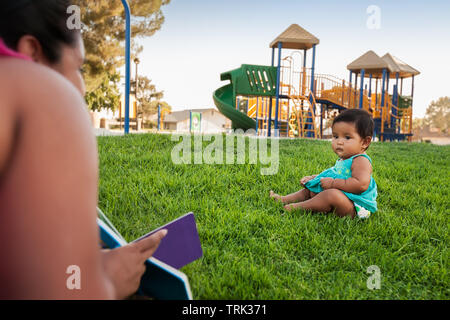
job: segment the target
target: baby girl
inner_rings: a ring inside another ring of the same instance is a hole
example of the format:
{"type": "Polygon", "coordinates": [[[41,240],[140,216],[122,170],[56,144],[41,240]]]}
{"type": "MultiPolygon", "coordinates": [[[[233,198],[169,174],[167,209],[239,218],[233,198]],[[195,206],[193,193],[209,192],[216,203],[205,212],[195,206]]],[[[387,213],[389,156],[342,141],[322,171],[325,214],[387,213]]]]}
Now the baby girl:
{"type": "Polygon", "coordinates": [[[367,218],[372,213],[377,211],[377,186],[372,176],[372,162],[369,156],[365,153],[371,143],[374,127],[373,119],[369,113],[360,109],[349,109],[337,115],[332,124],[332,149],[339,157],[334,166],[317,175],[303,177],[299,182],[306,188],[285,196],[281,196],[270,190],[271,197],[282,202],[286,210],[301,209],[317,212],[333,212],[341,217],[345,216],[367,218]]]}

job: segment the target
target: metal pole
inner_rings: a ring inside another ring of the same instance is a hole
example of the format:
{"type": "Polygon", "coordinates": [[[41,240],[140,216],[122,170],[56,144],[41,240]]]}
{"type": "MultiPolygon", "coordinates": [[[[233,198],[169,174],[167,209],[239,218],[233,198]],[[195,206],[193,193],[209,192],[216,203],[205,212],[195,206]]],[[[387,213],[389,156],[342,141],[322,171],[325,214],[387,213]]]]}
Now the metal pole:
{"type": "Polygon", "coordinates": [[[385,98],[385,87],[386,73],[386,69],[383,69],[383,74],[382,79],[383,77],[382,84],[382,89],[381,106],[381,110],[380,114],[381,120],[381,126],[380,141],[384,141],[384,135],[383,137],[384,127],[383,113],[385,98]]]}
{"type": "Polygon", "coordinates": [[[135,59],[134,61],[136,66],[135,75],[135,97],[137,101],[138,98],[138,63],[139,65],[138,59],[135,59]]]}
{"type": "Polygon", "coordinates": [[[259,97],[257,97],[256,102],[256,134],[258,134],[258,119],[259,103],[259,97]]]}
{"type": "Polygon", "coordinates": [[[390,73],[391,72],[387,71],[386,82],[386,91],[389,96],[389,87],[390,73]]]}
{"type": "Polygon", "coordinates": [[[385,89],[386,73],[386,69],[383,69],[382,80],[382,85],[381,92],[382,90],[381,103],[381,107],[384,107],[385,95],[385,89]]]}
{"type": "MultiPolygon", "coordinates": [[[[311,78],[311,93],[314,98],[315,88],[314,74],[315,72],[315,61],[316,49],[316,45],[314,44],[312,48],[313,49],[312,58],[311,78]]],[[[314,122],[314,111],[313,109],[311,113],[310,116],[311,122],[314,122]]],[[[308,131],[307,136],[307,137],[311,137],[312,135],[311,131],[308,131]]],[[[308,124],[307,127],[307,129],[312,129],[312,125],[308,124]]],[[[310,98],[308,97],[309,100],[311,105],[312,105],[313,98],[310,98]]],[[[314,105],[312,108],[312,109],[316,106],[314,105]]]]}
{"type": "Polygon", "coordinates": [[[350,69],[349,78],[349,87],[348,102],[348,108],[350,108],[351,95],[352,83],[352,74],[353,74],[351,70],[350,69]]]}
{"type": "Polygon", "coordinates": [[[136,119],[135,117],[136,123],[136,130],[138,130],[140,129],[138,123],[138,82],[138,66],[139,62],[140,62],[138,58],[135,58],[134,61],[136,66],[135,83],[135,111],[136,119]]]}
{"type": "Polygon", "coordinates": [[[303,66],[305,69],[306,65],[307,55],[307,51],[308,50],[304,49],[304,53],[303,66]]]}
{"type": "MultiPolygon", "coordinates": [[[[391,109],[393,110],[391,111],[393,116],[398,116],[398,92],[397,85],[396,83],[393,87],[393,105],[396,107],[391,109]]],[[[397,119],[396,117],[392,117],[391,120],[391,127],[394,127],[394,132],[398,131],[396,129],[396,123],[397,119]]]]}
{"type": "Polygon", "coordinates": [[[161,107],[159,103],[158,106],[158,123],[157,130],[160,131],[161,129],[161,107]]]}
{"type": "Polygon", "coordinates": [[[376,78],[375,81],[376,88],[375,89],[375,93],[376,97],[375,102],[375,107],[377,107],[378,103],[378,78],[376,78]]]}
{"type": "Polygon", "coordinates": [[[400,94],[401,95],[402,95],[403,85],[403,76],[401,79],[400,94]]]}
{"type": "Polygon", "coordinates": [[[125,114],[124,133],[127,134],[129,133],[129,118],[130,96],[130,63],[131,41],[131,12],[129,4],[127,0],[121,0],[125,10],[126,21],[125,40],[125,114]]]}
{"type": "MultiPolygon", "coordinates": [[[[399,96],[398,87],[399,78],[399,74],[397,71],[396,75],[396,79],[395,92],[394,91],[395,97],[395,103],[394,103],[397,108],[395,113],[398,115],[399,96]]],[[[398,119],[399,121],[398,126],[400,130],[400,119],[398,119]]],[[[395,117],[394,122],[395,124],[397,120],[397,119],[395,117]]],[[[400,134],[400,131],[399,132],[400,134]]]]}
{"type": "Polygon", "coordinates": [[[363,68],[361,71],[361,77],[360,90],[359,105],[359,109],[362,109],[363,103],[363,98],[364,82],[365,71],[363,68]]]}
{"type": "Polygon", "coordinates": [[[322,102],[320,105],[321,107],[321,111],[320,126],[320,139],[322,139],[323,135],[323,114],[324,110],[322,102]]]}
{"type": "Polygon", "coordinates": [[[314,79],[315,63],[316,45],[313,45],[312,63],[311,74],[311,91],[314,95],[314,79]]]}
{"type": "MultiPolygon", "coordinates": [[[[409,133],[413,132],[412,131],[412,125],[413,109],[413,105],[414,87],[414,74],[412,77],[412,81],[411,98],[411,110],[409,128],[409,133]]],[[[411,142],[413,137],[409,136],[408,139],[409,142],[411,142]]]]}
{"type": "Polygon", "coordinates": [[[278,44],[278,59],[277,76],[276,95],[276,101],[275,120],[274,126],[275,132],[275,136],[279,136],[277,135],[278,125],[278,119],[279,99],[279,86],[280,82],[281,62],[281,56],[282,44],[280,41],[278,44]]]}
{"type": "MultiPolygon", "coordinates": [[[[305,48],[304,50],[303,67],[301,79],[301,88],[299,88],[299,94],[303,95],[306,87],[306,71],[307,55],[307,51],[305,48]]],[[[303,108],[303,98],[302,100],[302,110],[303,108]]]]}
{"type": "Polygon", "coordinates": [[[272,48],[272,55],[271,62],[271,66],[274,66],[274,62],[275,48],[272,48]]]}
{"type": "Polygon", "coordinates": [[[396,80],[397,92],[398,90],[398,86],[399,74],[397,71],[396,76],[396,80]]]}

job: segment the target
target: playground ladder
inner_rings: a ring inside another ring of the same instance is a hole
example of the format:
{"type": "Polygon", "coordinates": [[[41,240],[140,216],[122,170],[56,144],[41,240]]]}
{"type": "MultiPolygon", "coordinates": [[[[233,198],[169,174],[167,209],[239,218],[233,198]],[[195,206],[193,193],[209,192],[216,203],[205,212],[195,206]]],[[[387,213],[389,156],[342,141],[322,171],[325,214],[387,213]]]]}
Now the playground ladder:
{"type": "Polygon", "coordinates": [[[289,136],[296,135],[300,137],[307,137],[310,132],[313,138],[319,138],[320,134],[318,126],[316,123],[316,111],[316,101],[314,96],[310,90],[306,89],[307,95],[304,96],[297,94],[295,87],[291,85],[289,87],[288,96],[294,104],[294,109],[291,115],[289,122],[290,127],[290,131],[289,136]],[[295,123],[297,126],[297,130],[295,130],[295,123]],[[306,100],[306,109],[304,104],[306,100]]]}

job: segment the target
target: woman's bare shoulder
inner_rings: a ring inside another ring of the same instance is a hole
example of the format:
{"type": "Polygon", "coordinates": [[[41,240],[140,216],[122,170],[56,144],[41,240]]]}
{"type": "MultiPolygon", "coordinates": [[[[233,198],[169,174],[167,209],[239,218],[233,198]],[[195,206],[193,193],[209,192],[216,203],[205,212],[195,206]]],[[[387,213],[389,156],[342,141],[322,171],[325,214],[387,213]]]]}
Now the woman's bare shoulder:
{"type": "Polygon", "coordinates": [[[64,77],[48,67],[32,62],[16,59],[0,59],[0,97],[8,102],[12,108],[22,107],[26,109],[30,101],[34,105],[39,104],[49,108],[63,101],[69,106],[74,105],[84,105],[83,99],[74,86],[64,77]]]}
{"type": "MultiPolygon", "coordinates": [[[[67,122],[78,128],[79,131],[86,131],[90,134],[92,133],[89,116],[84,99],[78,91],[68,80],[58,73],[47,67],[36,63],[15,59],[0,59],[0,104],[4,110],[9,110],[10,117],[17,117],[24,121],[34,119],[27,124],[40,129],[59,129],[58,124],[67,122]],[[49,128],[47,125],[54,124],[49,128]],[[43,127],[44,123],[48,127],[43,127]]],[[[6,121],[14,122],[13,118],[6,121]]]]}
{"type": "Polygon", "coordinates": [[[39,141],[56,135],[73,143],[78,143],[85,146],[95,144],[95,140],[92,136],[92,129],[83,97],[70,82],[61,75],[47,67],[32,62],[15,59],[0,59],[0,108],[4,113],[0,120],[0,146],[0,174],[11,150],[11,145],[19,127],[22,132],[21,137],[27,140],[39,141]]]}

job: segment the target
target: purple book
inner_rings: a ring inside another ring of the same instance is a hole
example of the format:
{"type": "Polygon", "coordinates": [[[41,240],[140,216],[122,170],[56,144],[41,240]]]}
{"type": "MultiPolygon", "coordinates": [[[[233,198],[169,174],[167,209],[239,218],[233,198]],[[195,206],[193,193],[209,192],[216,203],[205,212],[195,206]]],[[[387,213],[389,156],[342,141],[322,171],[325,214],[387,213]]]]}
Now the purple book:
{"type": "Polygon", "coordinates": [[[158,248],[153,255],[153,257],[177,269],[179,269],[201,257],[203,254],[195,220],[194,214],[190,212],[165,225],[160,227],[141,237],[134,241],[138,241],[147,237],[162,229],[168,230],[167,235],[162,240],[158,248]]]}

